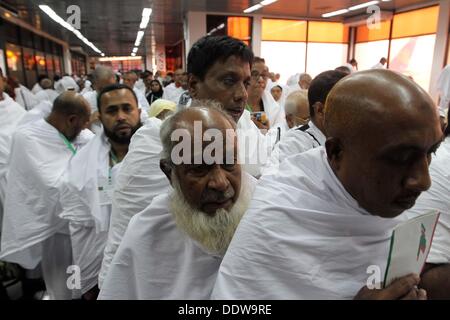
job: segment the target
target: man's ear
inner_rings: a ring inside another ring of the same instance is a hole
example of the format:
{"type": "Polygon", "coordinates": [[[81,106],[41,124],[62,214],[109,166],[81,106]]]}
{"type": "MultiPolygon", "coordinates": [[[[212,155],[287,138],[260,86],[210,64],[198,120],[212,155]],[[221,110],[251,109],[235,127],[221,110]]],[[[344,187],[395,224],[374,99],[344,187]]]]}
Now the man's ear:
{"type": "Polygon", "coordinates": [[[172,167],[168,162],[167,160],[163,159],[161,159],[160,162],[160,168],[166,176],[170,183],[172,184],[171,176],[172,172],[172,167]]]}
{"type": "Polygon", "coordinates": [[[195,75],[190,74],[188,78],[188,87],[189,93],[192,98],[197,98],[198,94],[198,86],[200,81],[199,80],[195,75]]]}
{"type": "Polygon", "coordinates": [[[330,165],[334,171],[338,171],[340,169],[340,165],[343,157],[343,147],[341,142],[339,138],[329,137],[328,137],[325,143],[326,153],[327,151],[327,157],[329,161],[330,165]]]}
{"type": "Polygon", "coordinates": [[[321,118],[325,117],[324,116],[325,107],[324,109],[325,105],[320,102],[315,102],[313,106],[315,114],[316,115],[320,115],[321,118]]]}
{"type": "Polygon", "coordinates": [[[77,121],[78,123],[79,117],[77,115],[73,114],[67,117],[67,122],[68,124],[72,129],[75,125],[76,127],[77,121]]]}
{"type": "Polygon", "coordinates": [[[294,127],[293,115],[291,114],[286,114],[286,121],[288,125],[289,129],[290,128],[294,127]]]}

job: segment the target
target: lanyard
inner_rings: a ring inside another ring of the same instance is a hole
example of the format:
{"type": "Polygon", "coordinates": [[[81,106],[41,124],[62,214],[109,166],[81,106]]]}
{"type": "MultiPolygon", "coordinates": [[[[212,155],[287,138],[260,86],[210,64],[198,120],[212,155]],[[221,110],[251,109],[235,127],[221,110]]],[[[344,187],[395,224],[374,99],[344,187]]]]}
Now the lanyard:
{"type": "Polygon", "coordinates": [[[71,142],[69,141],[68,140],[62,133],[59,133],[59,134],[64,142],[68,148],[73,154],[74,155],[76,154],[76,150],[73,146],[71,142]]]}

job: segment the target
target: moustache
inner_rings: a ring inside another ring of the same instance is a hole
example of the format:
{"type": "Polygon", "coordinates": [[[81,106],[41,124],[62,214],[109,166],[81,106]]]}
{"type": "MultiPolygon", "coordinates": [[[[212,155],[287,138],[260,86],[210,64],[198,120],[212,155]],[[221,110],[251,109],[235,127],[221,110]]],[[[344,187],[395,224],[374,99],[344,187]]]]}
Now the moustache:
{"type": "Polygon", "coordinates": [[[236,192],[234,190],[231,186],[224,192],[210,189],[205,191],[202,195],[201,200],[202,203],[208,203],[212,202],[217,203],[221,203],[226,201],[234,197],[236,192]]]}

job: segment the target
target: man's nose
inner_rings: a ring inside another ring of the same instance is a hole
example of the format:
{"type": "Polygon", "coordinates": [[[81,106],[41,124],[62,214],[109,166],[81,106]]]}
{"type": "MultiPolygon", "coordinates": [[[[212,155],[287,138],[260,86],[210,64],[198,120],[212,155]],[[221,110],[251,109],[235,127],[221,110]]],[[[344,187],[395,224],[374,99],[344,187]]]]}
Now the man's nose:
{"type": "Polygon", "coordinates": [[[431,185],[431,181],[429,173],[429,164],[430,162],[428,156],[425,155],[411,167],[410,173],[405,182],[405,187],[408,189],[421,192],[429,189],[431,185]]]}
{"type": "Polygon", "coordinates": [[[220,165],[216,164],[214,168],[210,172],[208,184],[208,188],[223,192],[225,192],[228,188],[230,184],[230,183],[223,168],[220,165]]]}

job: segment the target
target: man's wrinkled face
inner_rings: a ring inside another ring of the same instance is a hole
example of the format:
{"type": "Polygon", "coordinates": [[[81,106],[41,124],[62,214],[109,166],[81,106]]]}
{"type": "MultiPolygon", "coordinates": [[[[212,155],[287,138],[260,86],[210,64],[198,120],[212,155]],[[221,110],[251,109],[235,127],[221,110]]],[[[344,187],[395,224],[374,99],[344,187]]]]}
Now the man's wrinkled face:
{"type": "Polygon", "coordinates": [[[408,111],[395,114],[388,117],[382,114],[373,114],[373,119],[362,134],[347,145],[343,145],[340,159],[335,171],[344,186],[363,208],[373,215],[389,218],[395,217],[413,206],[420,193],[428,189],[431,184],[428,169],[431,159],[431,154],[436,151],[442,138],[442,134],[437,115],[432,116],[416,111],[408,111]]]}
{"type": "Polygon", "coordinates": [[[222,104],[225,110],[237,123],[243,112],[248,99],[247,88],[250,82],[250,64],[236,56],[231,56],[223,61],[217,61],[207,71],[203,80],[191,75],[189,79],[189,90],[192,97],[196,99],[205,99],[214,100],[222,104]]]}
{"type": "Polygon", "coordinates": [[[134,88],[135,83],[137,82],[138,78],[136,74],[125,74],[123,77],[123,83],[131,88],[134,88]]]}
{"type": "MultiPolygon", "coordinates": [[[[182,164],[175,166],[174,173],[177,177],[182,191],[186,200],[192,207],[213,216],[219,209],[230,210],[239,196],[241,185],[241,168],[237,161],[237,139],[234,132],[232,139],[228,139],[229,144],[223,143],[225,152],[223,152],[224,158],[222,164],[218,163],[208,164],[204,163],[196,164],[192,161],[193,164],[182,164]],[[231,163],[227,163],[226,156],[227,151],[233,155],[231,163]]],[[[212,142],[203,142],[203,151],[208,145],[212,142]]]]}
{"type": "Polygon", "coordinates": [[[267,86],[267,82],[269,78],[269,72],[268,68],[265,64],[264,62],[257,62],[252,65],[251,74],[251,79],[250,86],[249,90],[256,91],[261,96],[267,86]]]}
{"type": "Polygon", "coordinates": [[[137,102],[132,92],[127,89],[118,89],[106,93],[102,95],[99,108],[101,110],[100,115],[100,119],[103,125],[105,133],[109,138],[117,143],[128,144],[135,131],[141,126],[140,115],[141,110],[138,107],[137,102]]]}

